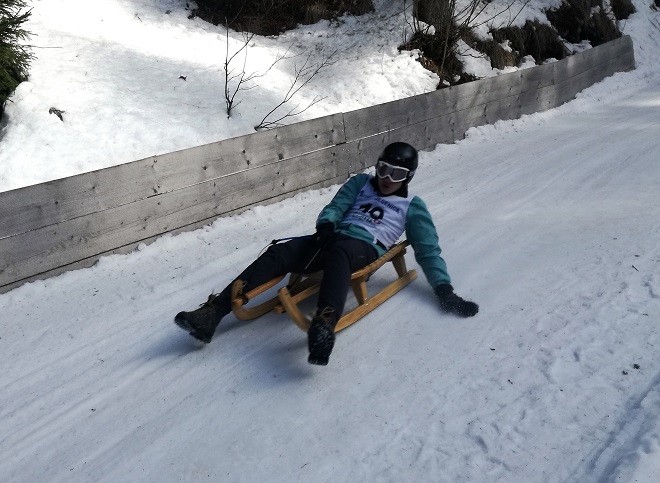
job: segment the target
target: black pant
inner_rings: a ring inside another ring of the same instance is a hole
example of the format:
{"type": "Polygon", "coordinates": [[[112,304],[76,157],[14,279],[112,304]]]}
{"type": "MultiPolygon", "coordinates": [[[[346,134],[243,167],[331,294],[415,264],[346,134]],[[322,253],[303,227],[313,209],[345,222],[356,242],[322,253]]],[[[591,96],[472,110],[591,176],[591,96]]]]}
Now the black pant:
{"type": "MultiPolygon", "coordinates": [[[[342,315],[348,292],[352,272],[364,267],[378,258],[376,249],[367,242],[342,235],[338,235],[336,239],[322,251],[313,236],[298,238],[283,243],[270,246],[266,252],[258,258],[236,278],[245,282],[244,292],[249,291],[276,277],[290,273],[310,274],[323,269],[323,276],[320,287],[317,308],[322,309],[329,307],[334,310],[335,324],[342,315]]],[[[232,283],[220,295],[224,300],[229,301],[232,283]]]]}

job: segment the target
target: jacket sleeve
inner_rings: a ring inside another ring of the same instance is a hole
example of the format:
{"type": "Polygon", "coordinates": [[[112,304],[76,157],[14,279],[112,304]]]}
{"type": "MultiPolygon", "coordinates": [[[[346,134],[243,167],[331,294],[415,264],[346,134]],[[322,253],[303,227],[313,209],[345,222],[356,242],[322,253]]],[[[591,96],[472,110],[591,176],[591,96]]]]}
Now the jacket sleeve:
{"type": "Polygon", "coordinates": [[[330,203],[323,208],[318,217],[316,222],[316,226],[328,222],[333,222],[336,228],[346,212],[354,203],[360,191],[369,178],[367,174],[358,174],[347,181],[339,190],[330,203]]]}
{"type": "Polygon", "coordinates": [[[442,258],[438,235],[430,213],[422,200],[418,197],[414,197],[409,208],[406,219],[406,236],[414,251],[416,261],[422,269],[430,285],[435,288],[439,284],[451,283],[445,260],[442,258]]]}

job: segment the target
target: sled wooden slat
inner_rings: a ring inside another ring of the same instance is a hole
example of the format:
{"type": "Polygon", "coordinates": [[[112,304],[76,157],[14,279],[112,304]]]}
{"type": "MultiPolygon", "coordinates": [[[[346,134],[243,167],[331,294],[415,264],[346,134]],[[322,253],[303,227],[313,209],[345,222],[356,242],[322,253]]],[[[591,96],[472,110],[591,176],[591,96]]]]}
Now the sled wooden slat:
{"type": "Polygon", "coordinates": [[[375,272],[379,268],[396,257],[402,258],[406,252],[406,248],[410,243],[406,240],[395,245],[375,261],[354,272],[351,277],[352,280],[361,279],[375,272]]]}
{"type": "Polygon", "coordinates": [[[417,278],[417,274],[415,270],[411,270],[390,284],[374,296],[368,299],[346,314],[342,316],[335,328],[335,333],[342,330],[356,322],[379,306],[417,278]]]}
{"type": "MultiPolygon", "coordinates": [[[[351,276],[351,286],[358,302],[358,306],[342,316],[334,330],[337,332],[351,325],[380,305],[411,282],[417,278],[416,270],[407,270],[404,256],[408,245],[407,240],[397,244],[382,256],[372,263],[355,272],[351,276]],[[370,276],[388,262],[392,262],[398,277],[372,297],[368,297],[367,281],[370,276]]],[[[321,271],[307,276],[292,273],[288,285],[279,289],[277,296],[251,307],[246,306],[251,300],[272,288],[281,282],[285,276],[277,277],[246,293],[242,294],[243,282],[236,280],[232,286],[232,308],[236,317],[241,320],[251,320],[261,316],[273,310],[278,313],[287,313],[298,327],[305,331],[309,329],[310,321],[299,309],[298,304],[318,292],[320,287],[320,279],[321,271]]]]}
{"type": "Polygon", "coordinates": [[[246,301],[254,298],[262,293],[278,284],[282,280],[284,279],[284,276],[280,276],[275,278],[268,282],[244,294],[246,301]]]}

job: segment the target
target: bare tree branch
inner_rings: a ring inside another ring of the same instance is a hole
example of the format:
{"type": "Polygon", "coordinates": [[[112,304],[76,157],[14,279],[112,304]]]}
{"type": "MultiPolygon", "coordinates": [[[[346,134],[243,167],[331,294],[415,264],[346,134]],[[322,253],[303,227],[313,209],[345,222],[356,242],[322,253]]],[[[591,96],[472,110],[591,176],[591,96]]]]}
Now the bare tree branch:
{"type": "Polygon", "coordinates": [[[230,118],[232,110],[242,102],[241,100],[236,101],[236,96],[240,92],[252,89],[256,85],[250,85],[254,80],[264,76],[282,60],[294,57],[289,55],[291,44],[284,53],[277,55],[275,59],[265,71],[261,72],[253,72],[247,75],[246,70],[249,45],[255,34],[251,33],[243,32],[243,41],[240,47],[237,51],[230,55],[229,46],[229,28],[227,22],[226,33],[226,46],[225,59],[223,68],[225,76],[225,87],[224,92],[227,117],[230,118]],[[241,68],[236,72],[234,65],[237,58],[243,51],[243,60],[241,68]]]}
{"type": "Polygon", "coordinates": [[[294,76],[290,86],[283,99],[272,109],[264,116],[260,123],[253,128],[256,130],[269,129],[281,125],[281,121],[289,117],[297,116],[325,98],[317,96],[303,109],[299,109],[299,105],[297,105],[284,114],[275,119],[269,119],[276,111],[289,102],[302,89],[306,86],[324,69],[334,63],[333,58],[337,52],[337,49],[329,55],[324,57],[317,63],[311,63],[313,52],[309,52],[301,67],[294,66],[294,76]]]}

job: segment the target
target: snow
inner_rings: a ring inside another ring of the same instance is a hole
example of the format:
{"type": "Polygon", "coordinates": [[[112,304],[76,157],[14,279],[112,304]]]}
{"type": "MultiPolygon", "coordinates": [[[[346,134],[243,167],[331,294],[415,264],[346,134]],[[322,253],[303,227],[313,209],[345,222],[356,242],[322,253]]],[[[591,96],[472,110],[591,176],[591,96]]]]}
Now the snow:
{"type": "MultiPolygon", "coordinates": [[[[338,187],[304,193],[285,201],[219,220],[201,230],[163,238],[131,254],[103,257],[94,267],[23,286],[0,296],[0,387],[0,473],[5,481],[306,481],[658,481],[660,477],[660,247],[660,73],[657,62],[660,33],[659,14],[635,0],[638,11],[624,26],[635,42],[637,70],[608,78],[558,109],[470,130],[465,140],[424,153],[411,188],[425,200],[438,225],[444,255],[458,293],[481,304],[478,316],[465,320],[441,314],[423,277],[340,335],[327,368],[306,364],[306,337],[286,316],[271,314],[246,324],[227,316],[212,343],[202,349],[172,323],[174,313],[197,306],[212,291],[219,291],[272,239],[310,232],[317,212],[329,201],[338,187]]],[[[61,48],[39,50],[30,81],[21,85],[8,107],[0,154],[2,190],[249,132],[287,77],[285,70],[253,90],[229,121],[222,113],[220,65],[207,54],[222,49],[223,30],[187,18],[180,1],[98,0],[93,7],[76,0],[32,1],[35,44],[61,48]],[[54,106],[65,111],[63,123],[47,110],[54,106]],[[71,11],[88,23],[73,25],[71,11]]],[[[260,54],[270,59],[294,40],[328,49],[353,43],[305,96],[308,100],[321,91],[329,97],[305,113],[309,117],[398,98],[432,89],[436,80],[420,69],[411,54],[395,52],[400,33],[373,27],[374,43],[358,38],[356,19],[336,25],[326,22],[300,28],[281,39],[254,38],[260,54]],[[417,79],[402,85],[401,74],[417,79]]],[[[363,19],[397,23],[381,1],[378,12],[363,19]]],[[[391,272],[383,271],[369,283],[382,284],[391,272]]]]}

